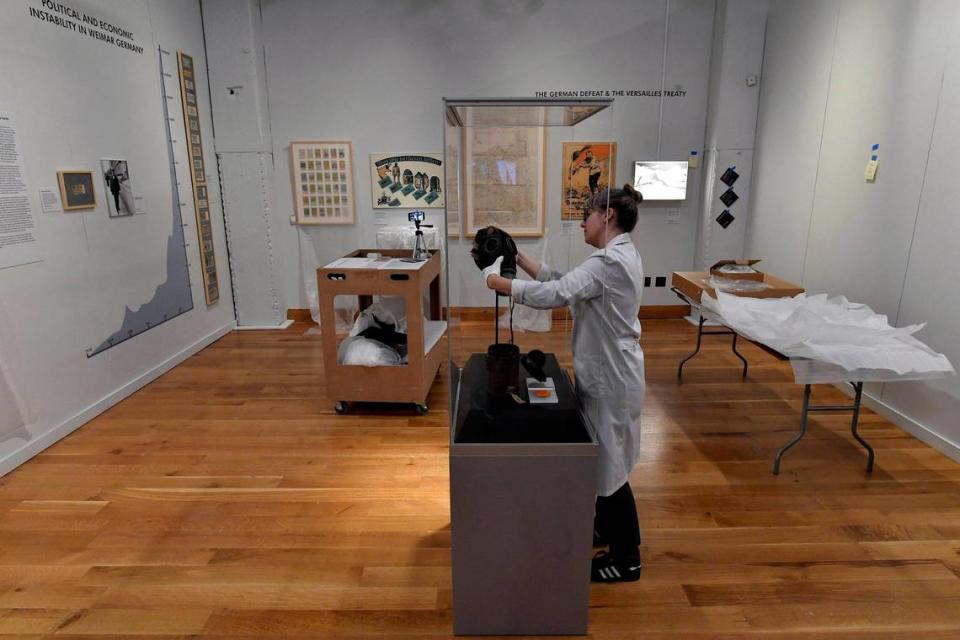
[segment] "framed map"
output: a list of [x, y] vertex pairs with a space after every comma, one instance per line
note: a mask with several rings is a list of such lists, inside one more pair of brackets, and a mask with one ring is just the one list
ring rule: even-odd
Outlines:
[[292, 141], [290, 145], [294, 208], [296, 223], [305, 225], [340, 224], [352, 224], [355, 220], [355, 201], [353, 189], [352, 147], [350, 141]]
[[448, 236], [462, 237], [463, 232], [459, 194], [459, 183], [463, 174], [462, 151], [464, 144], [466, 129], [457, 127], [447, 126], [445, 133], [445, 142], [446, 146], [444, 159], [445, 163], [446, 189], [446, 231]]
[[442, 154], [430, 153], [386, 154], [370, 154], [371, 188], [372, 188], [371, 201], [374, 209], [415, 208], [444, 208], [444, 175]]
[[616, 142], [591, 142], [575, 141], [563, 143], [562, 185], [561, 216], [562, 220], [581, 220], [584, 207], [593, 194], [609, 188], [616, 180], [615, 174], [616, 162]]
[[519, 237], [535, 237], [544, 235], [546, 198], [545, 188], [546, 127], [474, 127], [466, 130], [464, 147], [465, 205], [464, 234], [471, 238], [479, 229], [492, 225]]

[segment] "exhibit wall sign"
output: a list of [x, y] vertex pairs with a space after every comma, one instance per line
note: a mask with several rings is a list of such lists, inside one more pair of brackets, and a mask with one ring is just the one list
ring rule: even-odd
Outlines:
[[377, 209], [406, 208], [441, 208], [445, 207], [444, 192], [444, 178], [442, 154], [434, 153], [388, 154], [376, 153], [370, 155], [372, 206]]
[[34, 216], [23, 168], [23, 158], [20, 150], [16, 125], [12, 113], [0, 111], [0, 269], [41, 260], [40, 248], [35, 231]]

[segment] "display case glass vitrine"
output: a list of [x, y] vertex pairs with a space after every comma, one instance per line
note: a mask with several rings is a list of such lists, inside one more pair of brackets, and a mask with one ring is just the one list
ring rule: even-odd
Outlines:
[[[592, 420], [577, 400], [572, 373], [571, 333], [575, 322], [569, 308], [535, 309], [517, 304], [485, 287], [480, 268], [506, 241], [489, 228], [506, 230], [520, 251], [557, 272], [569, 271], [597, 249], [585, 243], [582, 224], [584, 209], [590, 198], [628, 176], [617, 164], [611, 100], [513, 99], [444, 99], [444, 131], [446, 200], [444, 305], [447, 324], [454, 627], [457, 634], [573, 634], [586, 632], [591, 537], [598, 447]], [[519, 267], [517, 278], [532, 279]]]

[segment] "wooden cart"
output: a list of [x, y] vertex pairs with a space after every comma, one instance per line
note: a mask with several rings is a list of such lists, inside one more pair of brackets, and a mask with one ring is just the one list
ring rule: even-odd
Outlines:
[[[382, 402], [413, 403], [420, 414], [427, 413], [426, 398], [440, 367], [442, 355], [441, 338], [446, 331], [446, 322], [441, 320], [440, 289], [441, 258], [439, 251], [431, 251], [430, 259], [419, 263], [402, 262], [412, 253], [408, 250], [359, 249], [317, 270], [318, 290], [327, 396], [336, 400], [335, 409], [338, 413], [346, 412], [350, 402]], [[334, 298], [345, 295], [357, 297], [361, 311], [372, 304], [374, 295], [399, 296], [404, 300], [407, 323], [408, 359], [406, 365], [374, 366], [345, 365], [338, 362], [338, 337], [335, 329]], [[369, 267], [350, 265], [372, 253], [378, 254], [383, 258]], [[426, 311], [423, 299], [426, 290], [429, 298]]]

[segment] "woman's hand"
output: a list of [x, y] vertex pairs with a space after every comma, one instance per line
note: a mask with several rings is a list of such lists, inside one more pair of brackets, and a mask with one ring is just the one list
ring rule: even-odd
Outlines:
[[492, 288], [491, 284], [490, 276], [500, 276], [501, 269], [501, 265], [503, 261], [503, 257], [501, 256], [496, 259], [491, 265], [482, 270], [482, 279], [485, 287]]

